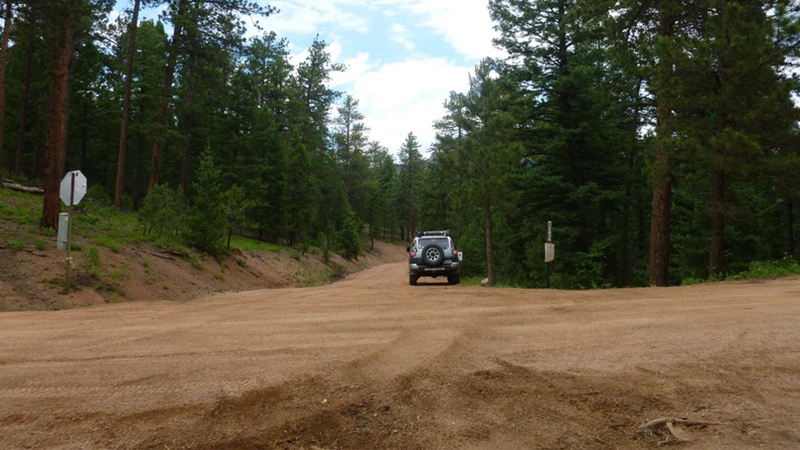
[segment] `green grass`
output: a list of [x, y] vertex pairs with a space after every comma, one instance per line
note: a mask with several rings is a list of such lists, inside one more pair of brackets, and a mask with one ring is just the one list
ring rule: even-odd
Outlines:
[[8, 244], [10, 248], [16, 251], [19, 251], [24, 250], [25, 246], [24, 242], [20, 240], [10, 240]]
[[231, 248], [255, 253], [267, 251], [270, 252], [276, 252], [285, 250], [285, 247], [251, 238], [242, 236], [234, 235], [231, 240]]
[[[110, 248], [113, 252], [119, 252], [123, 246], [145, 240], [135, 214], [121, 212], [112, 206], [87, 199], [75, 208], [73, 215], [75, 219], [73, 223], [73, 249], [80, 248], [79, 239], [90, 245], [98, 245]], [[55, 231], [47, 229], [39, 230], [38, 227], [42, 209], [42, 196], [17, 192], [2, 188], [0, 192], [0, 226], [3, 230], [0, 236], [12, 239], [21, 239], [28, 242], [37, 242], [43, 237], [54, 237]], [[3, 226], [5, 221], [13, 226]]]
[[688, 278], [681, 281], [681, 285], [685, 286], [722, 281], [744, 280], [753, 279], [769, 279], [795, 275], [800, 275], [800, 261], [787, 257], [780, 260], [760, 261], [755, 261], [750, 264], [748, 270], [718, 278]]
[[126, 263], [116, 270], [111, 271], [104, 275], [101, 280], [97, 283], [97, 287], [100, 289], [109, 291], [123, 296], [123, 288], [125, 284], [130, 278], [130, 265]]
[[151, 285], [156, 281], [156, 276], [155, 278], [154, 270], [150, 261], [146, 259], [142, 259], [142, 264], [144, 268], [145, 274], [145, 280], [146, 284]]
[[41, 214], [41, 207], [42, 197], [40, 196], [13, 191], [9, 189], [2, 189], [0, 192], [0, 219], [12, 221], [21, 225], [38, 226], [39, 221]]
[[112, 252], [116, 253], [120, 253], [122, 246], [118, 242], [111, 238], [107, 236], [99, 236], [93, 240], [99, 245], [109, 248]]
[[471, 286], [476, 286], [480, 285], [482, 279], [483, 278], [479, 276], [463, 277], [463, 275], [460, 281], [462, 285]]
[[36, 239], [35, 241], [35, 245], [38, 250], [43, 251], [47, 249], [47, 247], [46, 242], [41, 239]]
[[336, 263], [330, 263], [329, 268], [330, 272], [328, 277], [329, 281], [343, 279], [346, 275], [346, 270], [344, 266]]
[[[141, 242], [147, 242], [180, 255], [184, 260], [190, 260], [193, 251], [183, 244], [178, 236], [172, 235], [143, 234], [143, 227], [136, 213], [119, 211], [112, 205], [105, 202], [95, 201], [87, 197], [74, 211], [73, 234], [73, 249], [79, 249], [82, 241], [87, 246], [99, 246], [106, 247], [116, 253], [121, 252], [123, 248]], [[42, 207], [42, 196], [2, 189], [0, 193], [0, 223], [7, 221], [21, 226], [0, 229], [0, 240], [20, 240], [24, 242], [33, 242], [38, 238], [55, 236], [52, 230], [38, 230]], [[288, 251], [293, 249], [243, 236], [232, 236], [231, 248], [254, 253]], [[294, 250], [292, 255], [299, 259], [299, 252]]]
[[762, 279], [775, 278], [800, 274], [800, 262], [791, 258], [787, 257], [780, 260], [766, 261], [755, 261], [750, 264], [749, 269], [743, 272], [727, 277], [730, 280], [755, 279]]
[[100, 278], [102, 266], [103, 265], [101, 256], [97, 247], [90, 247], [87, 251], [82, 253], [81, 258], [81, 267], [85, 273], [95, 278]]

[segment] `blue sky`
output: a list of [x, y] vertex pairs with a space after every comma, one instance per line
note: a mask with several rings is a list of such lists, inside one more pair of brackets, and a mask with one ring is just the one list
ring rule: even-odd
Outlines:
[[[426, 151], [434, 139], [433, 122], [444, 114], [442, 104], [450, 91], [465, 91], [468, 84], [468, 74], [483, 56], [501, 56], [491, 43], [494, 33], [487, 9], [488, 0], [264, 0], [263, 3], [278, 7], [282, 12], [259, 21], [265, 31], [273, 31], [289, 40], [295, 64], [305, 58], [305, 52], [317, 34], [329, 44], [329, 50], [335, 61], [347, 65], [348, 71], [334, 75], [332, 88], [352, 94], [359, 101], [371, 139], [376, 140], [396, 153], [408, 132], [415, 132]], [[128, 0], [119, 0], [118, 9], [130, 7]], [[156, 11], [146, 11], [143, 15], [148, 18], [157, 15]]]

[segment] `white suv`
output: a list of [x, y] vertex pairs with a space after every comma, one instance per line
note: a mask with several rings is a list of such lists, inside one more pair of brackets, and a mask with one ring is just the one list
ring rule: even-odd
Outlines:
[[446, 275], [449, 284], [458, 284], [460, 280], [459, 269], [460, 263], [463, 258], [463, 253], [458, 249], [449, 234], [449, 230], [443, 231], [434, 231], [418, 232], [412, 246], [407, 248], [409, 255], [409, 285], [416, 285], [419, 277], [430, 277], [435, 278]]

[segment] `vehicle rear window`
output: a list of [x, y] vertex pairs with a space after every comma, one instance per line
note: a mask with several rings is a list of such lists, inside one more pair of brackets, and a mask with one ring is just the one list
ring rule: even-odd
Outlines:
[[449, 239], [445, 238], [431, 238], [427, 239], [419, 239], [419, 246], [422, 248], [432, 243], [434, 243], [445, 249], [449, 248]]

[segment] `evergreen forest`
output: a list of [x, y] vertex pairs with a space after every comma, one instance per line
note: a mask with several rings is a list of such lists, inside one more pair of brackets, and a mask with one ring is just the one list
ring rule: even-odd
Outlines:
[[[232, 232], [303, 249], [313, 246], [356, 258], [377, 239], [407, 243], [417, 229], [449, 229], [464, 254], [464, 276], [488, 277], [490, 284], [544, 287], [546, 223], [552, 221], [556, 255], [552, 286], [569, 289], [679, 284], [740, 273], [759, 261], [792, 261], [797, 257], [800, 204], [800, 143], [797, 64], [800, 47], [800, 3], [796, 0], [490, 0], [486, 3], [498, 35], [495, 44], [507, 57], [483, 60], [472, 70], [468, 89], [441, 99], [446, 112], [435, 124], [436, 142], [424, 149], [411, 128], [401, 148], [388, 148], [371, 138], [357, 97], [331, 89], [331, 74], [348, 69], [333, 60], [324, 36], [318, 36], [300, 62], [292, 63], [288, 40], [270, 31], [270, 18], [282, 13], [262, 0], [128, 0], [125, 13], [115, 14], [116, 0], [2, 0], [3, 28], [0, 70], [0, 182], [45, 188], [40, 228], [58, 227], [59, 183], [67, 170], [80, 169], [91, 182], [91, 194], [141, 218], [142, 232], [169, 235], [209, 254], [225, 252]], [[250, 18], [258, 18], [262, 28], [257, 37], [245, 37]], [[143, 8], [164, 8], [158, 19], [142, 19]]]

